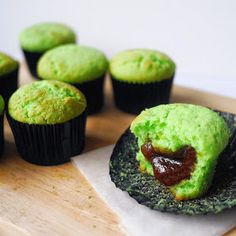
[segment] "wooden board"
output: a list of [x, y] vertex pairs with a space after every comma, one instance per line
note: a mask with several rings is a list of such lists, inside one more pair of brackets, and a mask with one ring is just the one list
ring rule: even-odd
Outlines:
[[[98, 196], [86, 180], [76, 168], [70, 163], [52, 167], [43, 167], [30, 164], [21, 159], [17, 153], [11, 132], [5, 119], [5, 137], [6, 143], [4, 156], [0, 160], [0, 235], [124, 235], [125, 233], [120, 226], [120, 220], [113, 212]], [[134, 116], [126, 114], [117, 110], [113, 105], [110, 86], [108, 82], [106, 84], [106, 104], [102, 112], [99, 114], [88, 118], [85, 151], [87, 151], [111, 144], [115, 142], [124, 130], [128, 127]], [[173, 102], [185, 102], [203, 105], [230, 112], [236, 113], [236, 100], [186, 88], [175, 86], [173, 90]], [[20, 76], [21, 84], [32, 81], [24, 65], [22, 65]], [[236, 231], [233, 230], [226, 235], [233, 235]]]

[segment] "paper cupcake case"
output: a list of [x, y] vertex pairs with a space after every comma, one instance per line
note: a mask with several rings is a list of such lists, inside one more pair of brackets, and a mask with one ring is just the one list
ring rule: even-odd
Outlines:
[[30, 72], [33, 76], [34, 77], [37, 79], [38, 79], [37, 72], [37, 64], [40, 58], [43, 54], [44, 53], [29, 52], [25, 50], [22, 50], [24, 54], [28, 67]]
[[152, 107], [157, 105], [169, 103], [171, 90], [173, 82], [173, 77], [164, 80], [159, 82], [143, 83], [142, 84], [134, 83], [123, 82], [112, 77], [111, 77], [113, 88], [115, 105], [121, 110], [128, 113], [135, 114], [139, 114], [143, 109]]
[[100, 111], [102, 108], [104, 104], [104, 95], [103, 88], [105, 75], [102, 76], [98, 78], [87, 82], [81, 83], [82, 84], [77, 83], [71, 84], [73, 85], [79, 89], [85, 96], [87, 101], [88, 113], [90, 115], [94, 114]]
[[79, 154], [83, 151], [85, 142], [86, 111], [80, 115], [73, 119], [61, 124], [56, 124], [52, 125], [48, 124], [44, 125], [37, 125], [24, 123], [14, 120], [7, 112], [7, 118], [12, 130], [15, 140], [17, 150], [23, 159], [31, 163], [46, 166], [61, 164], [70, 161], [71, 157]]
[[1, 76], [0, 77], [0, 93], [4, 99], [5, 103], [7, 103], [10, 97], [16, 90], [18, 86], [18, 74], [19, 66], [17, 66], [17, 68], [13, 71], [5, 75]]

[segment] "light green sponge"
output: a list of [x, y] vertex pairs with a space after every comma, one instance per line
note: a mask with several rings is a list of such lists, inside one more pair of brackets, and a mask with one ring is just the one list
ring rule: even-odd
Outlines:
[[115, 55], [111, 60], [109, 66], [109, 70], [113, 78], [124, 82], [135, 83], [142, 83], [140, 84], [147, 83], [158, 82], [163, 80], [172, 78], [174, 75], [176, 67], [174, 61], [170, 57], [163, 53], [155, 50], [145, 49], [135, 49], [123, 51]]
[[[131, 130], [138, 139], [138, 143], [139, 147], [150, 139], [153, 146], [160, 149], [168, 150], [173, 152], [178, 150], [185, 146], [190, 146], [194, 148], [197, 156], [196, 163], [189, 179], [185, 179], [175, 185], [170, 186], [170, 189], [178, 200], [182, 200], [191, 199], [199, 197], [207, 191], [211, 183], [219, 154], [223, 151], [227, 144], [230, 136], [229, 129], [223, 118], [213, 111], [207, 108], [195, 105], [187, 104], [171, 104], [167, 105], [162, 105], [145, 110], [131, 123]], [[140, 169], [151, 175], [153, 175], [152, 165], [146, 159], [140, 150], [137, 154], [137, 159], [140, 163]]]

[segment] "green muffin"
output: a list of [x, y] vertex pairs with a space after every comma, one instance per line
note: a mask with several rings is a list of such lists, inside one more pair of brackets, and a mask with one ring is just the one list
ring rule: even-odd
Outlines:
[[8, 107], [8, 112], [7, 116], [14, 135], [16, 144], [18, 151], [23, 158], [32, 163], [43, 165], [49, 165], [60, 164], [68, 161], [71, 156], [81, 153], [84, 146], [86, 114], [86, 100], [82, 92], [73, 86], [59, 81], [39, 81], [21, 87], [13, 94], [9, 100]]
[[21, 47], [25, 56], [27, 62], [32, 75], [36, 77], [37, 76], [36, 71], [36, 66], [38, 61], [42, 54], [51, 49], [64, 44], [76, 43], [76, 35], [74, 31], [69, 27], [63, 24], [57, 23], [39, 23], [27, 28], [22, 31], [19, 38]]
[[18, 81], [18, 68], [19, 66], [17, 61], [4, 53], [0, 52], [0, 93], [3, 97], [6, 102], [7, 102], [11, 94], [17, 89]]
[[[168, 186], [177, 200], [183, 200], [197, 198], [204, 194], [208, 189], [211, 183], [218, 157], [228, 143], [229, 137], [229, 129], [223, 119], [215, 112], [207, 108], [199, 106], [187, 104], [172, 104], [168, 105], [162, 105], [145, 110], [131, 123], [131, 130], [138, 139], [139, 150], [136, 157], [140, 164], [140, 169], [148, 174], [157, 176], [155, 170], [159, 176], [159, 181]], [[151, 164], [147, 154], [147, 147], [154, 153], [150, 154], [157, 159], [153, 160], [157, 163], [155, 165]], [[184, 162], [188, 164], [184, 170], [181, 166]], [[170, 167], [176, 168], [176, 170], [168, 172]], [[183, 172], [189, 171], [183, 179]], [[186, 154], [189, 154], [190, 159], [187, 158]], [[174, 182], [177, 178], [178, 182]], [[155, 166], [160, 165], [159, 167]]]
[[4, 148], [4, 111], [5, 103], [3, 98], [0, 94], [0, 155], [2, 155]]
[[75, 86], [81, 90], [85, 95], [87, 99], [88, 105], [88, 110], [89, 114], [95, 113], [101, 109], [103, 105], [103, 86], [104, 76], [106, 72], [108, 65], [107, 59], [104, 54], [100, 51], [91, 47], [74, 45], [64, 45], [51, 50], [44, 54], [40, 60], [37, 69], [38, 77], [45, 80], [57, 80], [69, 83]]
[[110, 61], [109, 68], [113, 86], [114, 96], [116, 106], [123, 111], [133, 114], [138, 114], [144, 109], [157, 105], [167, 103], [169, 102], [169, 98], [176, 67], [172, 59], [165, 54], [155, 50], [145, 49], [134, 49], [121, 52], [114, 56]]

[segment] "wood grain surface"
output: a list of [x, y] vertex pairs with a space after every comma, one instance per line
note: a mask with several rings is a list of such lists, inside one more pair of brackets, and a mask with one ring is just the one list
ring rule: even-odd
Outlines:
[[[19, 157], [16, 150], [12, 134], [5, 119], [5, 151], [3, 156], [0, 160], [0, 235], [68, 235], [126, 235], [120, 224], [118, 216], [101, 200], [90, 185], [78, 170], [70, 163], [62, 165], [50, 167], [43, 167], [27, 163]], [[106, 103], [102, 112], [88, 118], [86, 134], [86, 145], [85, 152], [91, 150], [114, 143], [128, 126], [134, 117], [119, 111], [113, 105], [110, 85], [107, 79], [106, 86]], [[175, 86], [173, 90], [172, 102], [182, 102], [198, 104], [229, 112], [236, 113], [236, 100], [229, 98], [177, 86]], [[20, 72], [20, 78], [21, 84], [27, 83], [34, 80], [29, 75], [23, 63]], [[236, 229], [230, 231], [227, 236], [236, 235]]]

